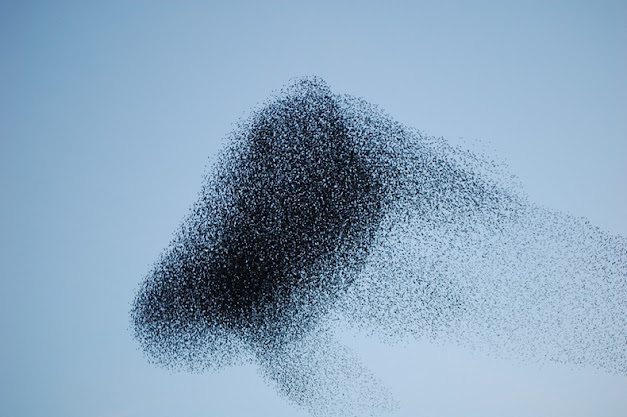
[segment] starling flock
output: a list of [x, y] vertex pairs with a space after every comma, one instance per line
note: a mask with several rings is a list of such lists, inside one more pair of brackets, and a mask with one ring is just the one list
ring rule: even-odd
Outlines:
[[501, 166], [480, 155], [462, 150], [396, 122], [375, 106], [352, 96], [334, 94], [320, 78], [311, 77], [295, 80], [239, 124], [205, 177], [198, 200], [138, 288], [130, 313], [134, 336], [151, 362], [170, 369], [199, 372], [247, 362], [257, 363], [260, 375], [287, 400], [315, 415], [375, 416], [393, 412], [399, 406], [384, 384], [361, 363], [358, 356], [334, 337], [343, 328], [352, 328], [391, 342], [413, 338], [453, 342], [494, 355], [593, 367], [627, 376], [627, 239], [596, 229], [584, 219], [534, 205]]

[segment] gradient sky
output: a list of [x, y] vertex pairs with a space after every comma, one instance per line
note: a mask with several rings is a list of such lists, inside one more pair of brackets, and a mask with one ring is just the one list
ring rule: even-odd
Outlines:
[[[122, 417], [197, 416], [299, 416], [298, 412], [261, 381], [252, 366], [226, 369], [216, 374], [173, 374], [148, 364], [130, 334], [128, 312], [135, 288], [166, 245], [198, 193], [204, 169], [236, 122], [295, 76], [319, 75], [337, 92], [353, 94], [377, 104], [402, 123], [473, 149], [482, 148], [509, 164], [535, 202], [586, 218], [607, 231], [627, 236], [627, 47], [627, 4], [623, 1], [571, 1], [471, 2], [316, 2], [0, 1], [0, 264], [0, 416]], [[403, 406], [397, 416], [627, 416], [627, 377], [549, 364], [541, 366], [487, 358], [455, 347], [438, 347], [420, 341], [392, 347], [359, 337], [353, 343], [366, 364], [390, 387]]]

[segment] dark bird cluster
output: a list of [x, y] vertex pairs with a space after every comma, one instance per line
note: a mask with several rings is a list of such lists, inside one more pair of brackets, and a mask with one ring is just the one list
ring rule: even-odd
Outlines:
[[240, 123], [205, 178], [200, 195], [169, 245], [155, 263], [138, 290], [130, 313], [134, 334], [150, 361], [174, 370], [204, 371], [249, 360], [259, 365], [261, 375], [287, 399], [317, 415], [378, 415], [396, 408], [394, 398], [349, 349], [338, 343], [333, 334], [344, 325], [392, 340], [413, 337], [452, 341], [493, 353], [596, 366], [614, 372], [627, 373], [623, 347], [627, 346], [626, 239], [612, 236], [570, 216], [532, 205], [517, 186], [505, 182], [502, 169], [491, 161], [400, 125], [374, 106], [351, 96], [333, 94], [323, 81], [314, 77], [296, 80]]

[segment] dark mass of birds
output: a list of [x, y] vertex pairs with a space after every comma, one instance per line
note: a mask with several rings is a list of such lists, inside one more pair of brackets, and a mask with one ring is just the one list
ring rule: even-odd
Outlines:
[[627, 246], [625, 238], [608, 234], [580, 219], [533, 205], [498, 164], [397, 123], [375, 106], [352, 96], [334, 94], [320, 78], [311, 77], [295, 80], [239, 124], [204, 179], [200, 195], [171, 242], [140, 285], [130, 313], [134, 335], [150, 361], [170, 369], [199, 372], [245, 362], [257, 363], [261, 375], [285, 398], [315, 415], [378, 415], [396, 410], [397, 404], [386, 388], [333, 333], [345, 325], [391, 341], [412, 337], [451, 341], [497, 355], [580, 364], [627, 375]]

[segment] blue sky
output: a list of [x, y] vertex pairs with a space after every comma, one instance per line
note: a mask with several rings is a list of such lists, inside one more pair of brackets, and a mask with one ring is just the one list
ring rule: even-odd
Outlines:
[[[296, 76], [319, 75], [334, 91], [352, 94], [377, 104], [402, 123], [471, 148], [483, 148], [508, 163], [535, 202], [586, 218], [607, 231], [627, 236], [627, 163], [627, 77], [627, 5], [621, 1], [577, 2], [298, 2], [1, 2], [0, 7], [0, 259], [4, 267], [0, 279], [0, 414], [10, 416], [295, 416], [297, 411], [263, 383], [251, 366], [227, 369], [217, 374], [172, 374], [147, 364], [129, 333], [128, 312], [134, 289], [167, 243], [198, 193], [204, 169], [238, 119]], [[401, 402], [400, 416], [604, 415], [623, 416], [627, 410], [627, 377], [548, 364], [541, 367], [481, 357], [455, 347], [436, 347], [421, 341], [390, 347], [368, 339], [355, 344], [367, 365], [383, 378]]]

